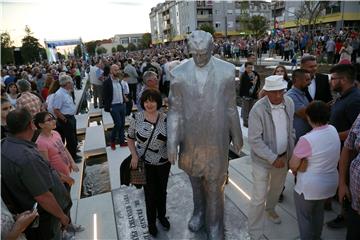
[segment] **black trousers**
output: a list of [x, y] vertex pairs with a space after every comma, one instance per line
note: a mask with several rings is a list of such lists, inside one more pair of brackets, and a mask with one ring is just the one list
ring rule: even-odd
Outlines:
[[74, 116], [72, 115], [64, 115], [67, 119], [66, 123], [58, 119], [57, 123], [57, 127], [64, 143], [65, 139], [66, 141], [66, 146], [69, 152], [74, 159], [75, 161], [77, 149], [77, 144], [76, 125], [76, 120]]
[[359, 229], [360, 223], [360, 216], [355, 210], [350, 207], [349, 211], [348, 212], [347, 227], [347, 231], [346, 240], [355, 240], [360, 238], [360, 227]]
[[137, 87], [137, 83], [133, 84], [128, 84], [129, 88], [129, 97], [134, 100], [135, 105], [136, 103], [136, 97]]
[[171, 165], [168, 161], [167, 163], [159, 166], [153, 165], [145, 164], [147, 184], [144, 187], [145, 198], [147, 218], [148, 222], [148, 226], [156, 224], [156, 217], [165, 217], [166, 213], [167, 184]]

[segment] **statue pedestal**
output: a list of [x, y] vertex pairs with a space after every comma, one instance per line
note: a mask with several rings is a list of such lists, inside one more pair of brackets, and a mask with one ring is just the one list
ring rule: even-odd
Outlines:
[[[198, 232], [194, 233], [189, 230], [187, 225], [193, 210], [192, 191], [190, 182], [185, 172], [169, 176], [167, 200], [167, 213], [171, 226], [170, 231], [164, 231], [160, 223], [156, 222], [159, 231], [156, 239], [164, 240], [175, 239], [194, 239], [199, 240], [206, 239], [206, 233], [203, 228]], [[112, 191], [113, 196], [115, 216], [118, 235], [118, 239], [151, 239], [151, 235], [149, 235], [147, 226], [146, 213], [144, 198], [143, 189], [138, 190], [134, 187], [123, 187]], [[247, 228], [247, 218], [236, 206], [229, 198], [225, 196], [225, 239], [248, 239]]]

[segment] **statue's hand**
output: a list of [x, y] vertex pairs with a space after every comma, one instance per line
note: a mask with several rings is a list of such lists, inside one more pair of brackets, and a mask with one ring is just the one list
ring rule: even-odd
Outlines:
[[173, 165], [174, 165], [177, 159], [178, 155], [177, 151], [168, 151], [168, 161]]
[[240, 144], [235, 144], [233, 141], [233, 146], [235, 153], [236, 153], [240, 155], [242, 147], [242, 144], [238, 143]]

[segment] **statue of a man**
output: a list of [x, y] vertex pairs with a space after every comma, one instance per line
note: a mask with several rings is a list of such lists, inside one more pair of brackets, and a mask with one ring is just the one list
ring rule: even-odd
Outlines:
[[235, 81], [235, 66], [212, 56], [213, 44], [213, 38], [209, 33], [200, 30], [192, 32], [188, 39], [188, 46], [193, 58], [181, 64], [171, 71], [172, 78], [170, 86], [168, 122], [168, 159], [174, 164], [179, 155], [179, 167], [189, 175], [193, 191], [194, 210], [193, 215], [187, 225], [191, 231], [197, 231], [205, 225], [208, 239], [224, 239], [224, 188], [227, 175], [229, 142], [232, 141], [235, 151], [240, 152], [243, 144], [241, 128], [236, 104]]

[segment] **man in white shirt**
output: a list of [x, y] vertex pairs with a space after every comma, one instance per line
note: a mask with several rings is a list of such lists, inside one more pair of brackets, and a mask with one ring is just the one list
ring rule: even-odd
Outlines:
[[291, 156], [294, 145], [295, 134], [293, 128], [294, 104], [290, 98], [284, 95], [287, 85], [282, 76], [275, 75], [267, 77], [263, 88], [265, 96], [258, 101], [253, 107], [250, 113], [248, 138], [251, 148], [253, 187], [248, 217], [249, 225], [249, 232], [251, 239], [259, 239], [263, 236], [265, 221], [264, 214], [267, 213], [267, 217], [275, 224], [281, 224], [281, 219], [275, 211], [275, 207], [285, 182], [288, 168], [288, 162]]
[[92, 86], [94, 101], [94, 108], [97, 108], [98, 106], [101, 108], [103, 108], [103, 79], [98, 74], [101, 72], [103, 64], [100, 62], [98, 64], [94, 66], [93, 64], [90, 66], [89, 77], [90, 82]]

